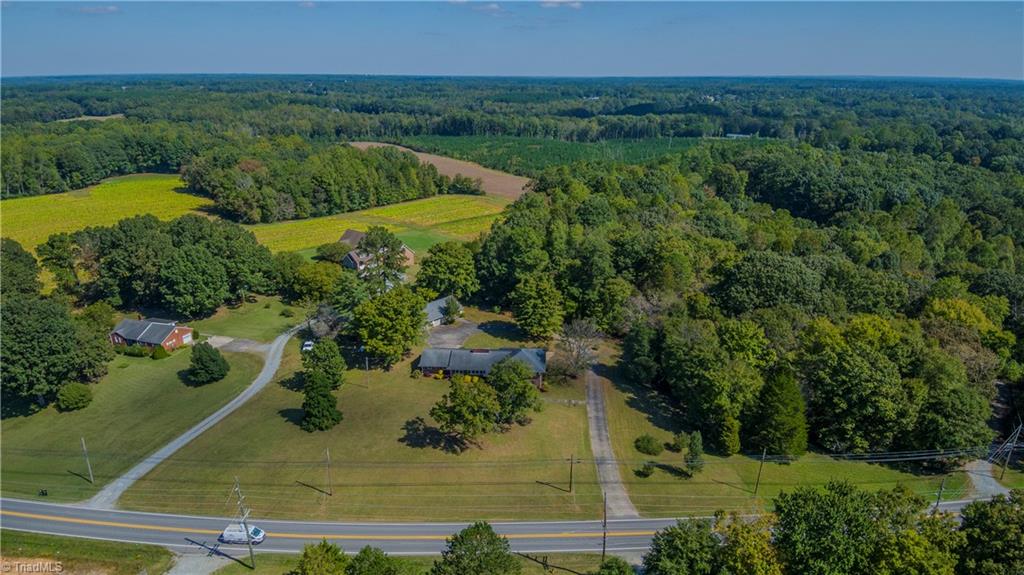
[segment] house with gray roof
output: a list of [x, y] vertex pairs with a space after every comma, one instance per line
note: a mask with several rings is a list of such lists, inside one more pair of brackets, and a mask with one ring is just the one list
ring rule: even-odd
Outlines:
[[[441, 325], [444, 320], [448, 297], [446, 296], [434, 300], [426, 304], [424, 310], [426, 317], [427, 326], [434, 327]], [[457, 299], [456, 304], [458, 305]]]
[[186, 326], [178, 325], [176, 321], [157, 318], [150, 318], [146, 319], [122, 319], [109, 334], [109, 341], [115, 345], [139, 345], [150, 348], [160, 346], [169, 351], [181, 346], [191, 344], [193, 340], [193, 329]]
[[524, 363], [534, 375], [534, 383], [540, 384], [546, 369], [546, 350], [535, 348], [466, 349], [458, 348], [429, 348], [424, 350], [420, 358], [418, 368], [426, 376], [441, 374], [449, 377], [453, 375], [469, 375], [487, 377], [495, 364], [507, 358]]

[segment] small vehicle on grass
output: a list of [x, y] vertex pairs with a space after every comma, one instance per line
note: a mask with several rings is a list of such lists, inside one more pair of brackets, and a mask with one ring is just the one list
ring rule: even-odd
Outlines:
[[307, 340], [302, 344], [301, 349], [302, 352], [308, 352], [312, 350], [315, 344], [315, 342], [311, 340]]

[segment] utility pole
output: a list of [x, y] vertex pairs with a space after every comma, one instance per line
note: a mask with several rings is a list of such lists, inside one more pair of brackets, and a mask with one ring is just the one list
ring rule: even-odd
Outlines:
[[241, 492], [238, 477], [235, 477], [234, 491], [238, 501], [238, 514], [240, 518], [240, 522], [245, 533], [250, 556], [250, 568], [255, 570], [255, 565], [254, 552], [251, 538], [251, 534], [247, 524], [247, 519], [251, 511], [244, 502], [244, 497]]
[[85, 441], [84, 436], [80, 438], [83, 452], [89, 475], [90, 484], [94, 484], [94, 478], [92, 469], [91, 464], [87, 450]]
[[326, 471], [328, 491], [328, 495], [333, 497], [333, 490], [331, 478], [330, 467], [331, 465], [329, 447], [326, 450]]
[[759, 490], [759, 486], [761, 478], [762, 472], [766, 457], [767, 448], [765, 447], [763, 450], [762, 455], [759, 466], [757, 477], [756, 479], [754, 492], [753, 496], [756, 498]]
[[939, 507], [943, 493], [945, 484], [948, 477], [946, 474], [943, 478], [938, 491], [937, 497], [933, 511], [933, 514], [938, 512]]
[[569, 486], [569, 490], [572, 494], [574, 490], [574, 469], [575, 455], [571, 454], [569, 464], [570, 462]]
[[607, 494], [605, 494], [604, 497], [603, 519], [602, 524], [603, 533], [602, 540], [602, 554], [601, 558], [602, 564], [605, 560], [607, 541]]
[[1007, 443], [1008, 452], [1003, 464], [1000, 476], [1000, 482], [1004, 478], [1007, 467], [1012, 459], [1016, 444], [1020, 436], [1024, 424], [1016, 426], [1017, 427]]

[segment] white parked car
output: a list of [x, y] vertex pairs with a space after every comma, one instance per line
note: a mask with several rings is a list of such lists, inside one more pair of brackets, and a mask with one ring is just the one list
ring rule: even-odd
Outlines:
[[[221, 543], [230, 544], [246, 544], [247, 540], [244, 528], [241, 524], [229, 524], [218, 538]], [[260, 544], [265, 538], [265, 533], [261, 528], [249, 525], [249, 536], [253, 544]]]
[[315, 344], [312, 340], [307, 340], [302, 344], [301, 351], [304, 352], [308, 352], [312, 350]]

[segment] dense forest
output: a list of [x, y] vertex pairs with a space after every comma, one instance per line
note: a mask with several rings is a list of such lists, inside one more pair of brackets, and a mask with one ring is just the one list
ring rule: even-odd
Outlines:
[[[113, 175], [144, 171], [178, 171], [196, 156], [223, 146], [289, 148], [298, 145], [290, 137], [319, 145], [368, 138], [396, 141], [407, 136], [519, 136], [579, 142], [680, 137], [719, 137], [734, 134], [803, 142], [825, 149], [905, 153], [1007, 173], [1024, 173], [1024, 122], [1020, 115], [1021, 87], [1015, 83], [857, 80], [735, 80], [721, 79], [555, 80], [261, 76], [215, 76], [141, 77], [6, 80], [2, 89], [4, 134], [2, 196], [11, 197], [77, 189]], [[89, 117], [117, 116], [109, 121], [67, 121]], [[283, 193], [290, 197], [308, 197], [313, 192]]]
[[758, 449], [798, 455], [807, 448], [807, 432], [815, 445], [834, 452], [961, 450], [984, 448], [994, 435], [987, 425], [996, 379], [1021, 382], [1024, 288], [1021, 273], [1021, 190], [1019, 177], [909, 154], [826, 150], [778, 143], [753, 150], [706, 144], [648, 166], [579, 164], [547, 170], [477, 246], [476, 269], [482, 299], [523, 313], [545, 305], [536, 323], [523, 326], [541, 338], [556, 333], [565, 319], [588, 318], [608, 334], [624, 337], [623, 369], [639, 384], [653, 386], [674, 399], [690, 428], [700, 430], [721, 454]]

